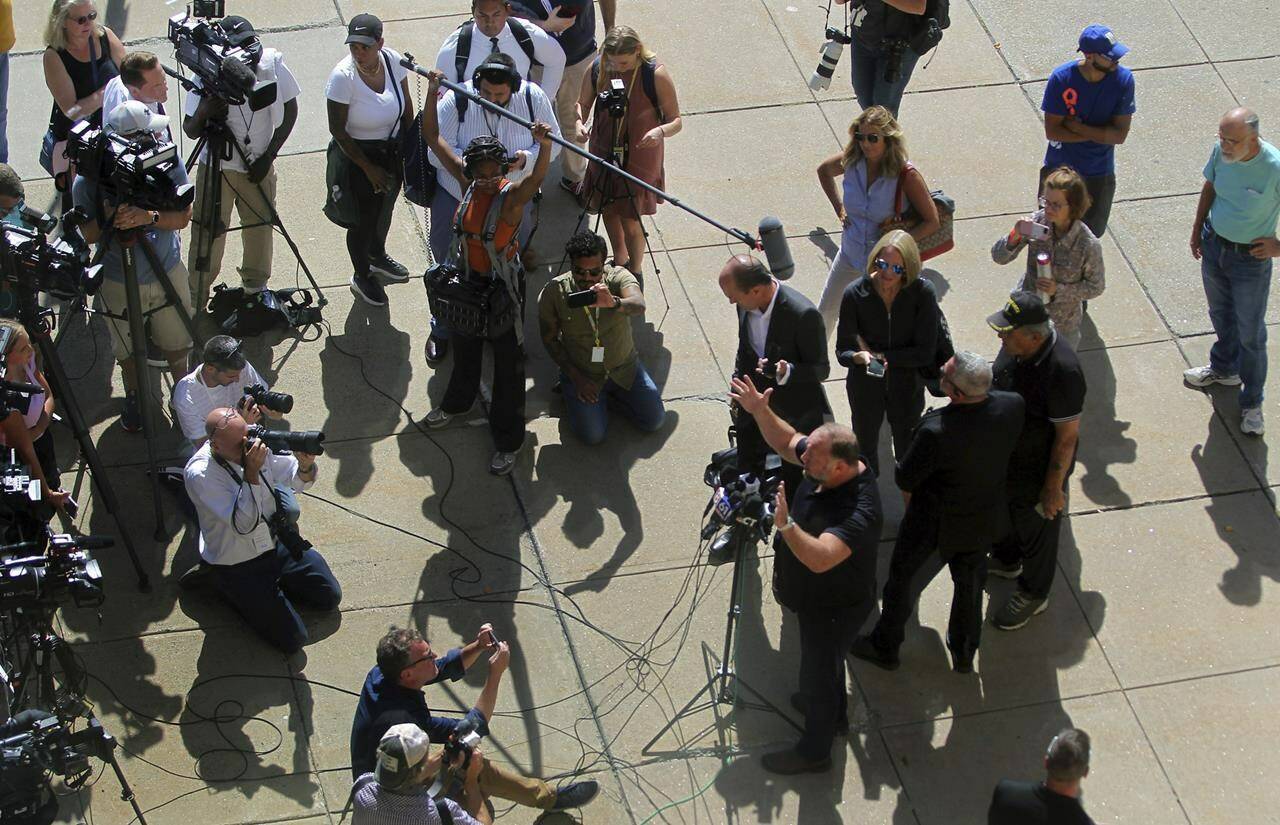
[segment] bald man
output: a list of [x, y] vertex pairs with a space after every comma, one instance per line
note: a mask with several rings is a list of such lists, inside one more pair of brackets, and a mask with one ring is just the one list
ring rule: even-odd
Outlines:
[[309, 641], [307, 630], [295, 607], [295, 602], [319, 611], [334, 611], [341, 601], [341, 589], [321, 554], [312, 547], [295, 557], [277, 538], [277, 528], [271, 521], [278, 509], [287, 509], [281, 487], [302, 492], [314, 483], [317, 473], [314, 455], [298, 452], [280, 455], [271, 452], [261, 440], [248, 438], [248, 425], [236, 409], [223, 407], [210, 412], [205, 423], [206, 441], [185, 465], [184, 477], [187, 493], [196, 507], [200, 529], [199, 551], [213, 585], [261, 637], [286, 654], [294, 653]]
[[[809, 432], [822, 423], [831, 412], [822, 385], [830, 371], [825, 324], [817, 308], [799, 292], [777, 281], [760, 260], [748, 255], [736, 255], [730, 258], [719, 274], [719, 287], [729, 302], [737, 308], [739, 317], [739, 342], [734, 375], [748, 376], [761, 391], [772, 389], [770, 407], [785, 422], [801, 432]], [[759, 471], [770, 450], [751, 415], [735, 415], [738, 437], [740, 469]], [[783, 473], [791, 490], [798, 489], [801, 472], [797, 464], [784, 464]]]
[[1261, 436], [1264, 432], [1262, 405], [1267, 369], [1266, 340], [1266, 313], [1273, 258], [1280, 256], [1280, 243], [1275, 234], [1280, 215], [1280, 150], [1261, 138], [1258, 114], [1246, 108], [1235, 108], [1223, 115], [1218, 128], [1218, 139], [1203, 173], [1205, 180], [1198, 204], [1190, 240], [1191, 255], [1201, 262], [1202, 278], [1216, 340], [1210, 351], [1209, 364], [1184, 371], [1184, 383], [1194, 388], [1206, 388], [1215, 384], [1239, 387], [1240, 429], [1246, 435]]

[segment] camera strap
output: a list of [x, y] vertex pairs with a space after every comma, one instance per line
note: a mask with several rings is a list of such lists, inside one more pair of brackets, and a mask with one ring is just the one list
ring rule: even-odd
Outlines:
[[[213, 454], [214, 461], [227, 472], [239, 487], [244, 487], [245, 479], [221, 456]], [[279, 491], [270, 482], [265, 473], [260, 470], [260, 482], [266, 484], [271, 493], [278, 512], [284, 512], [284, 504]], [[258, 521], [266, 525], [273, 540], [278, 541], [275, 528], [271, 520], [258, 509]], [[232, 518], [232, 525], [239, 534], [239, 531], [235, 524], [235, 513], [233, 509]], [[252, 529], [248, 532], [240, 535], [246, 535], [252, 533]]]

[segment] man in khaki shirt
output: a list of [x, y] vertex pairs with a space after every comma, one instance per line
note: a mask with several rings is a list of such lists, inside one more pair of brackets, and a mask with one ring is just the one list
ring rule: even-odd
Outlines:
[[[660, 394], [639, 358], [632, 338], [631, 317], [645, 313], [644, 299], [636, 278], [624, 268], [605, 265], [607, 247], [604, 239], [592, 232], [584, 230], [573, 236], [565, 247], [571, 270], [551, 280], [539, 296], [539, 324], [544, 347], [561, 371], [561, 382], [570, 429], [588, 445], [602, 442], [608, 426], [610, 405], [627, 416], [640, 429], [649, 433], [661, 428], [665, 413]], [[569, 306], [568, 296], [574, 292], [594, 291], [594, 299], [588, 306]]]

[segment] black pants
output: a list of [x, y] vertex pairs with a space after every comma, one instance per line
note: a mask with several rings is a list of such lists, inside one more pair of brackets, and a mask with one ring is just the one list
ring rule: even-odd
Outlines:
[[1023, 570], [1018, 580], [1018, 586], [1034, 598], [1046, 598], [1051, 588], [1056, 569], [1060, 533], [1065, 510], [1052, 520], [1043, 519], [1036, 511], [1041, 488], [1032, 481], [1017, 481], [1010, 479], [1008, 493], [1009, 533], [993, 545], [993, 556], [1004, 563], [1021, 562]]
[[971, 661], [978, 648], [981, 634], [983, 584], [986, 574], [986, 547], [975, 546], [971, 552], [956, 553], [944, 560], [938, 551], [939, 518], [919, 506], [909, 506], [901, 524], [893, 552], [888, 579], [884, 587], [880, 618], [871, 636], [878, 648], [896, 651], [903, 642], [906, 624], [916, 607], [920, 595], [945, 564], [949, 568], [954, 588], [947, 634], [947, 648], [960, 660]]
[[[503, 452], [515, 452], [522, 445], [525, 435], [524, 403], [525, 399], [524, 354], [513, 328], [490, 341], [493, 351], [493, 396], [488, 418], [496, 450]], [[464, 413], [472, 407], [478, 393], [482, 370], [485, 340], [456, 333], [452, 335], [454, 358], [454, 366], [441, 408], [444, 412], [454, 415]]]
[[47, 427], [45, 432], [32, 443], [33, 450], [39, 462], [47, 484], [52, 489], [56, 490], [60, 488], [60, 471], [58, 466], [54, 449], [54, 440], [51, 432]]
[[[1116, 187], [1115, 174], [1083, 178], [1092, 204], [1081, 219], [1096, 237], [1101, 238], [1107, 227]], [[1040, 173], [1040, 188], [1042, 192], [1044, 180], [1052, 170], [1048, 167], [1042, 167]]]
[[853, 367], [849, 372], [846, 385], [852, 416], [852, 427], [863, 454], [868, 458], [875, 473], [880, 476], [878, 448], [881, 424], [887, 416], [889, 422], [895, 455], [903, 456], [910, 444], [913, 431], [920, 419], [924, 408], [923, 386], [917, 368], [887, 368], [884, 376], [879, 378], [868, 375], [863, 367]]
[[[347, 230], [346, 243], [354, 271], [357, 275], [368, 276], [370, 269], [370, 258], [386, 255], [385, 246], [399, 189], [397, 182], [389, 192], [375, 193], [368, 178], [359, 167], [352, 164], [348, 180], [354, 198], [359, 208], [359, 222]], [[373, 149], [365, 148], [366, 153], [373, 159]], [[398, 181], [399, 173], [392, 170], [393, 177]]]
[[813, 761], [829, 758], [837, 722], [847, 720], [847, 695], [845, 673], [845, 655], [855, 635], [869, 613], [874, 599], [872, 595], [853, 606], [834, 608], [817, 608], [797, 612], [800, 635], [800, 692], [805, 700], [806, 708], [803, 733], [796, 749], [805, 758]]

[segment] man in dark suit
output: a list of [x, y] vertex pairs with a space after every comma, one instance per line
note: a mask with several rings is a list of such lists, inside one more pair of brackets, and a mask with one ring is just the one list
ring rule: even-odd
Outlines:
[[[830, 371], [825, 325], [817, 308], [799, 292], [778, 282], [759, 259], [744, 254], [731, 257], [719, 274], [719, 285], [726, 298], [739, 309], [739, 343], [734, 374], [749, 377], [760, 392], [772, 389], [770, 408], [784, 421], [800, 432], [809, 432], [822, 424], [830, 409], [822, 385]], [[751, 415], [736, 415], [740, 468], [760, 470], [770, 450]], [[803, 471], [796, 465], [784, 462], [783, 477], [790, 491], [798, 490]]]
[[1023, 399], [1015, 393], [990, 390], [993, 369], [981, 355], [960, 351], [943, 366], [940, 386], [952, 403], [927, 413], [917, 427], [909, 449], [896, 465], [896, 483], [910, 497], [893, 553], [889, 577], [884, 588], [881, 616], [871, 634], [855, 640], [852, 654], [888, 670], [896, 669], [906, 624], [922, 591], [945, 564], [950, 568], [954, 589], [947, 641], [956, 673], [970, 673], [979, 642], [986, 554], [999, 532], [1008, 462], [1021, 432], [1025, 413]]
[[1044, 758], [1046, 779], [1040, 783], [1001, 780], [994, 791], [988, 814], [988, 825], [1095, 825], [1081, 805], [1081, 782], [1089, 773], [1091, 743], [1088, 734], [1081, 729], [1067, 728], [1058, 733], [1049, 745]]

